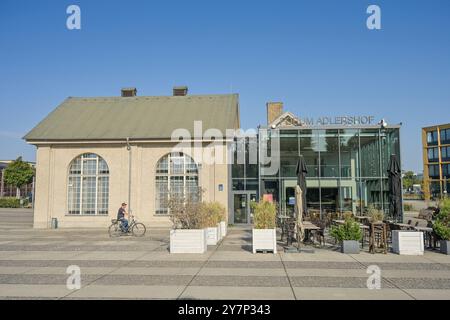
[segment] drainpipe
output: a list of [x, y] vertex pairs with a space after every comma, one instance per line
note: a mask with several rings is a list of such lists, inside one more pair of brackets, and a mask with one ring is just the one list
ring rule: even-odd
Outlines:
[[128, 201], [128, 212], [131, 213], [131, 162], [132, 158], [130, 142], [129, 141], [129, 137], [127, 137], [126, 140], [127, 149], [128, 153]]

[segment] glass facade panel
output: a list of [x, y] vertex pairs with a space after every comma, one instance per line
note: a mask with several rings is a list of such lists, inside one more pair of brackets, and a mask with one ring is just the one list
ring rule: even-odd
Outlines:
[[429, 131], [431, 132], [427, 132], [427, 142], [428, 146], [437, 145], [438, 143], [438, 138], [437, 131]]
[[320, 177], [340, 177], [339, 166], [339, 141], [338, 130], [319, 130], [319, 140], [320, 162]]
[[442, 147], [441, 150], [441, 155], [442, 161], [450, 161], [450, 146], [445, 146], [447, 147]]
[[429, 177], [432, 178], [438, 178], [439, 180], [440, 174], [439, 169], [439, 165], [430, 165], [428, 166], [429, 172]]
[[437, 146], [432, 148], [428, 148], [428, 161], [431, 162], [438, 162], [439, 160], [439, 154]]
[[307, 177], [319, 177], [319, 138], [317, 130], [300, 130], [300, 153], [303, 157], [306, 163], [307, 169], [308, 170]]
[[296, 165], [298, 160], [299, 152], [299, 145], [298, 134], [297, 130], [282, 130], [280, 133], [280, 177], [296, 177]]
[[450, 164], [442, 164], [442, 172], [443, 178], [450, 178]]
[[441, 129], [440, 132], [440, 143], [443, 144], [450, 144], [450, 129]]
[[360, 134], [360, 139], [361, 169], [361, 177], [381, 177], [380, 166], [380, 157], [379, 134], [379, 129], [361, 129]]
[[345, 129], [339, 131], [340, 147], [341, 177], [346, 178], [353, 177], [351, 178], [359, 177], [360, 173], [360, 169], [359, 140], [359, 131], [355, 129]]
[[380, 129], [380, 139], [381, 151], [382, 177], [388, 177], [388, 168], [390, 160], [390, 155], [396, 155], [399, 162], [401, 161], [400, 152], [400, 143], [399, 130], [393, 129]]

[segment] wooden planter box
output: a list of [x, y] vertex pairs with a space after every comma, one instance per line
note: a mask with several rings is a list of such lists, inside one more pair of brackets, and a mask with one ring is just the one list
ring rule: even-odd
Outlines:
[[227, 232], [227, 223], [225, 221], [221, 221], [220, 223], [221, 233], [222, 238], [226, 236]]
[[341, 252], [347, 254], [359, 254], [360, 252], [360, 246], [359, 241], [353, 240], [344, 240], [341, 245]]
[[402, 255], [424, 255], [424, 239], [423, 232], [394, 230], [392, 233], [392, 246], [393, 252]]
[[450, 255], [450, 241], [446, 240], [441, 240], [440, 243], [440, 252], [447, 255]]
[[217, 244], [220, 240], [220, 227], [208, 227], [207, 229], [206, 227], [207, 233], [207, 245], [217, 245]]
[[258, 251], [272, 251], [275, 255], [277, 252], [276, 233], [276, 229], [252, 229], [253, 251], [254, 254]]
[[205, 253], [207, 250], [207, 229], [195, 229], [191, 230], [185, 229], [170, 230], [170, 253]]

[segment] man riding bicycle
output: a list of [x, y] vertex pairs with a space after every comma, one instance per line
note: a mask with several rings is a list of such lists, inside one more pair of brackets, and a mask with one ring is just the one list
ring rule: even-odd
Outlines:
[[117, 216], [117, 220], [120, 221], [121, 225], [121, 228], [123, 232], [128, 232], [128, 219], [127, 221], [128, 214], [126, 211], [127, 204], [126, 203], [122, 203], [121, 207], [119, 208]]

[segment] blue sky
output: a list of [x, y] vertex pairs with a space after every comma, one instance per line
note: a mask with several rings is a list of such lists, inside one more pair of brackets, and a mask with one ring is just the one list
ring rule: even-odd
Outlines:
[[[20, 138], [68, 96], [118, 96], [121, 87], [136, 86], [140, 95], [170, 95], [173, 85], [188, 85], [191, 94], [226, 93], [233, 91], [240, 94], [242, 128], [251, 128], [266, 122], [265, 103], [269, 101], [283, 101], [287, 110], [304, 117], [351, 115], [374, 115], [376, 119], [384, 118], [390, 123], [402, 123], [402, 152], [404, 169], [422, 171], [420, 127], [450, 121], [450, 0], [371, 1], [357, 0], [333, 1], [242, 0], [140, 1], [135, 0], [41, 1], [0, 0], [0, 159], [10, 159], [21, 155], [28, 160], [35, 160], [35, 149]], [[366, 9], [371, 4], [380, 5], [382, 14], [382, 30], [367, 30], [366, 25]], [[75, 3], [81, 7], [82, 30], [67, 30], [66, 25], [66, 7]]]

